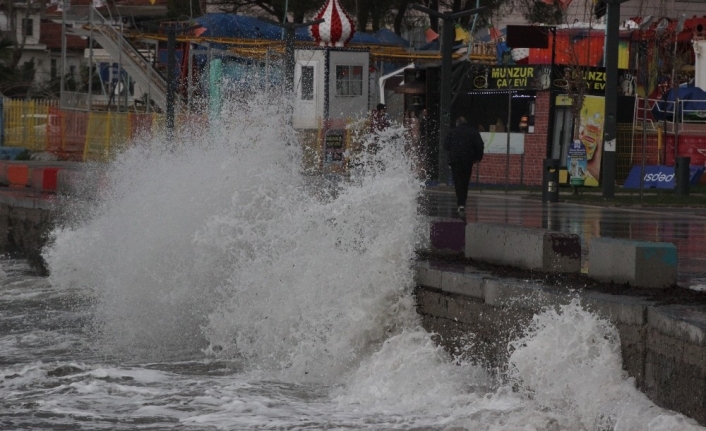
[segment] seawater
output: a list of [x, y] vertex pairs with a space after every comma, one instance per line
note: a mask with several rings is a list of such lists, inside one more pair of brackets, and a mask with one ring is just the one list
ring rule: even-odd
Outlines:
[[335, 181], [306, 170], [306, 157], [287, 120], [288, 105], [259, 94], [240, 102], [227, 104], [210, 129], [185, 124], [173, 140], [149, 136], [133, 144], [104, 169], [97, 199], [68, 206], [66, 222], [54, 231], [44, 254], [51, 276], [36, 276], [22, 260], [2, 259], [0, 277], [0, 429], [225, 430], [277, 429], [294, 430], [700, 430], [694, 421], [651, 404], [622, 370], [617, 331], [611, 324], [583, 310], [578, 302], [538, 314], [525, 332], [507, 346], [511, 358], [505, 370], [490, 370], [471, 359], [454, 358], [435, 344], [414, 310], [412, 262], [428, 236], [428, 223], [417, 205], [424, 189], [401, 128], [392, 128], [381, 135], [377, 152], [361, 159], [348, 179]]

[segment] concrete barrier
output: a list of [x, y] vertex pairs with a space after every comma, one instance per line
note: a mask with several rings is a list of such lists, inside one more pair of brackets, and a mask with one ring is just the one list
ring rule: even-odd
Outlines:
[[543, 229], [534, 229], [512, 226], [483, 223], [470, 223], [466, 226], [465, 243], [465, 256], [477, 260], [502, 265], [509, 265], [525, 269], [538, 270], [546, 272], [580, 272], [581, 252], [580, 239], [578, 235], [555, 232]]
[[675, 244], [660, 242], [650, 242], [601, 237], [592, 239], [589, 249], [589, 276], [597, 280], [622, 284], [627, 283], [634, 286], [653, 288], [662, 288], [675, 285], [677, 277], [677, 250]]
[[464, 251], [465, 239], [465, 222], [459, 219], [443, 218], [432, 218], [430, 224], [430, 241], [432, 250], [446, 252], [455, 252], [460, 253]]
[[57, 188], [57, 178], [60, 168], [46, 167], [36, 168], [32, 169], [30, 186], [34, 189], [43, 192], [56, 192]]
[[7, 175], [8, 185], [11, 187], [27, 187], [29, 180], [29, 167], [25, 164], [13, 164], [7, 166]]

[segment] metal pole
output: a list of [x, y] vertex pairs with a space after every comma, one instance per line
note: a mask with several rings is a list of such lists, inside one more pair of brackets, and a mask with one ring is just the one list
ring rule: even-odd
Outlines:
[[295, 41], [295, 31], [296, 27], [292, 25], [288, 25], [282, 30], [286, 30], [285, 51], [285, 91], [288, 96], [292, 94], [294, 87], [295, 57], [294, 43]]
[[[554, 130], [555, 124], [555, 114], [556, 110], [555, 108], [556, 102], [554, 85], [550, 85], [549, 92], [549, 108], [548, 131]], [[552, 33], [552, 46], [551, 55], [550, 82], [553, 83], [555, 78], [556, 47], [556, 27], [550, 27], [548, 28]], [[553, 143], [553, 133], [548, 132], [547, 137], [546, 152], [545, 157], [551, 158]], [[563, 144], [563, 140], [560, 139], [559, 144], [559, 153], [561, 156], [561, 148]], [[536, 96], [535, 98], [535, 116], [536, 114]]]
[[678, 149], [679, 133], [683, 110], [679, 108], [680, 100], [677, 94], [675, 98], [674, 105], [673, 119], [674, 127], [674, 162], [676, 168], [676, 160], [678, 156]]
[[607, 199], [614, 199], [616, 165], [617, 117], [617, 96], [618, 62], [619, 29], [620, 11], [620, 3], [627, 0], [607, 0], [607, 9], [606, 40], [605, 54], [606, 74], [605, 101], [605, 117], [602, 161], [603, 165], [601, 182], [603, 191], [602, 196]]
[[167, 138], [171, 141], [174, 135], [174, 127], [175, 93], [176, 89], [175, 80], [175, 70], [176, 60], [175, 56], [176, 42], [176, 31], [175, 24], [171, 24], [167, 27], [168, 37], [167, 46], [168, 50], [167, 73], [167, 109], [166, 116]]
[[681, 14], [681, 16], [675, 29], [674, 36], [675, 40], [674, 42], [672, 62], [671, 81], [673, 88], [678, 88], [678, 85], [675, 85], [676, 76], [675, 66], [677, 51], [677, 44], [679, 33], [681, 33], [683, 29], [684, 25], [685, 18], [685, 14]]
[[[121, 36], [119, 39], [119, 58], [117, 74], [117, 81], [115, 90], [120, 88], [120, 84], [122, 81], [122, 65], [123, 39], [122, 35], [124, 34], [123, 27], [122, 19], [120, 19], [120, 32]], [[116, 103], [117, 112], [120, 112], [120, 108], [121, 100], [120, 94], [114, 94]]]
[[440, 107], [439, 130], [438, 140], [439, 170], [438, 177], [439, 183], [446, 183], [449, 177], [450, 171], [447, 161], [447, 155], [443, 148], [443, 143], [450, 126], [451, 84], [451, 72], [453, 48], [454, 39], [455, 39], [454, 21], [459, 18], [480, 12], [487, 7], [483, 7], [455, 13], [443, 13], [415, 4], [410, 7], [426, 13], [432, 17], [442, 19], [443, 23], [441, 43], [441, 53], [442, 57], [441, 72], [440, 97]]
[[93, 34], [94, 6], [91, 5], [89, 8], [89, 24], [90, 28], [89, 53], [89, 67], [88, 90], [88, 110], [90, 114], [92, 107], [92, 93], [93, 91], [92, 86], [94, 67], [93, 52], [94, 54]]
[[506, 143], [506, 152], [505, 187], [505, 193], [509, 192], [508, 191], [509, 178], [510, 160], [510, 129], [512, 106], [511, 107], [512, 100], [512, 89], [508, 93], [508, 117], [506, 129], [507, 138]]
[[642, 148], [641, 167], [640, 190], [640, 202], [643, 202], [645, 169], [646, 149], [646, 131], [647, 125], [646, 121], [648, 101], [648, 94], [649, 78], [647, 60], [647, 45], [645, 41], [641, 40], [639, 49], [642, 56], [643, 67], [645, 72], [645, 81], [643, 85], [644, 90], [643, 107], [642, 136]]
[[439, 184], [446, 184], [449, 178], [450, 170], [448, 163], [448, 156], [441, 144], [446, 137], [450, 126], [451, 76], [452, 58], [452, 52], [455, 35], [455, 31], [453, 25], [453, 20], [444, 18], [442, 22], [443, 27], [442, 30], [441, 53], [442, 57], [441, 70], [440, 101], [440, 110], [439, 133], [440, 140], [439, 151]]
[[60, 106], [64, 109], [65, 91], [66, 91], [65, 84], [66, 86], [65, 79], [67, 66], [66, 63], [67, 39], [66, 38], [66, 23], [67, 19], [66, 12], [68, 5], [68, 0], [62, 0], [62, 12], [61, 41], [61, 68], [60, 91]]
[[187, 100], [188, 106], [188, 111], [191, 112], [193, 95], [193, 45], [190, 41], [188, 47], [189, 52], [188, 65], [189, 68], [188, 73], [188, 102]]

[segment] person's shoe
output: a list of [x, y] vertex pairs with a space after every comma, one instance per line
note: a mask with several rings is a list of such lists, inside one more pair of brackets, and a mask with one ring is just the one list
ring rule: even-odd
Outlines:
[[458, 208], [458, 212], [465, 212], [465, 207], [463, 206], [459, 206]]

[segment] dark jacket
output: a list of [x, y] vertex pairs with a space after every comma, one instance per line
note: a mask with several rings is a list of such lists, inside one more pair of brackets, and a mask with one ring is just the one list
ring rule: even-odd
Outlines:
[[444, 145], [445, 150], [449, 152], [449, 164], [459, 163], [467, 165], [478, 162], [483, 159], [484, 149], [484, 142], [476, 129], [467, 124], [462, 124], [450, 129], [445, 140]]

